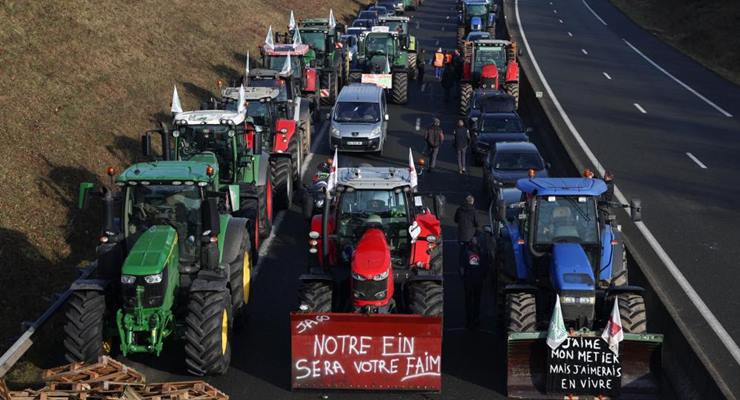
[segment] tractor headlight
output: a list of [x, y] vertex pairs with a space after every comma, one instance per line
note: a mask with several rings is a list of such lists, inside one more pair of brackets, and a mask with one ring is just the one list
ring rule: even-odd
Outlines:
[[437, 237], [433, 235], [429, 235], [426, 237], [426, 241], [430, 243], [435, 243], [437, 241]]
[[124, 284], [134, 284], [136, 280], [136, 278], [135, 276], [127, 275], [122, 275], [121, 278], [121, 283]]
[[315, 203], [316, 207], [323, 207], [324, 203], [324, 199], [317, 199]]
[[389, 274], [389, 271], [386, 270], [385, 272], [375, 275], [373, 278], [374, 281], [381, 281], [387, 278]]
[[157, 273], [159, 274], [149, 275], [144, 277], [145, 282], [148, 284], [155, 284], [160, 283], [162, 282], [163, 274], [161, 273]]
[[591, 305], [595, 304], [595, 297], [585, 297], [567, 296], [563, 296], [560, 301], [564, 304], [572, 304]]
[[380, 300], [386, 298], [387, 294], [387, 290], [382, 290], [384, 291], [380, 291], [375, 294], [375, 298]]
[[318, 239], [320, 236], [319, 232], [315, 231], [310, 231], [309, 234], [309, 238], [314, 239]]
[[352, 272], [352, 278], [358, 281], [366, 281], [367, 279], [361, 275], [354, 272]]

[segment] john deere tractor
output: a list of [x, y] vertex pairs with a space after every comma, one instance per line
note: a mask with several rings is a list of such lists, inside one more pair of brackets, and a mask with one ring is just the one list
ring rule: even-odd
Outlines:
[[341, 52], [336, 48], [341, 29], [333, 20], [333, 16], [330, 18], [306, 19], [299, 21], [298, 28], [302, 42], [310, 46], [310, 51], [304, 57], [305, 63], [316, 68], [318, 72], [320, 84], [320, 92], [321, 104], [332, 105], [345, 81], [344, 61]]
[[495, 37], [496, 5], [492, 0], [463, 0], [458, 7], [458, 17], [457, 40], [458, 48], [462, 48], [463, 42], [468, 33], [478, 31], [487, 31], [493, 37]]
[[[230, 213], [239, 210], [239, 185], [221, 185], [219, 181], [219, 164], [214, 154], [203, 152], [186, 160], [163, 160], [131, 165], [115, 178], [115, 186], [99, 188], [105, 208], [103, 230], [99, 239], [97, 267], [93, 278], [75, 281], [65, 314], [64, 345], [68, 361], [94, 362], [101, 354], [121, 352], [124, 356], [139, 353], [160, 355], [166, 343], [181, 337], [184, 345], [184, 369], [195, 375], [223, 374], [230, 365], [232, 329], [237, 314], [242, 313], [249, 299], [251, 274], [251, 245], [247, 219], [234, 217]], [[80, 188], [80, 206], [84, 208], [94, 185], [84, 182]], [[114, 173], [109, 169], [112, 181]]]
[[397, 104], [406, 104], [408, 97], [408, 78], [414, 79], [416, 72], [415, 58], [410, 58], [408, 52], [403, 49], [398, 32], [391, 32], [387, 26], [381, 27], [373, 27], [372, 31], [361, 33], [358, 52], [351, 65], [350, 82], [357, 82], [374, 83], [389, 91], [393, 102]]

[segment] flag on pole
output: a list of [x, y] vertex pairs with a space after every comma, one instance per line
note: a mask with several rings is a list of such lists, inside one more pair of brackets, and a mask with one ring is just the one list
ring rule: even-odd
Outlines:
[[302, 39], [300, 33], [301, 32], [297, 29], [294, 30], [293, 41], [293, 46], [294, 48], [302, 44]]
[[418, 177], [413, 158], [413, 156], [411, 148], [409, 148], [409, 163], [410, 181], [410, 185], [412, 189], [412, 190], [416, 188], [418, 184]]
[[338, 150], [335, 148], [335, 152], [331, 167], [330, 168], [330, 172], [329, 176], [327, 180], [326, 195], [327, 198], [330, 198], [330, 194], [336, 187], [338, 183], [337, 168], [338, 170]]
[[242, 84], [239, 89], [238, 105], [237, 112], [241, 113], [246, 111], [246, 95], [244, 85]]
[[179, 113], [183, 112], [182, 106], [179, 97], [176, 87], [175, 85], [174, 87], [171, 105], [171, 111], [174, 115], [174, 113]]
[[560, 302], [559, 295], [556, 295], [556, 301], [551, 319], [549, 324], [548, 333], [546, 341], [549, 347], [554, 350], [560, 346], [568, 337], [563, 318]]
[[624, 340], [624, 334], [622, 326], [618, 303], [618, 298], [615, 298], [613, 309], [608, 322], [601, 336], [608, 344], [611, 351], [617, 355], [619, 354], [619, 343]]
[[280, 70], [280, 75], [292, 75], [292, 66], [291, 57], [289, 53], [286, 57], [284, 64], [281, 71]]
[[296, 23], [293, 10], [291, 10], [290, 15], [289, 23], [288, 26], [289, 30], [293, 30], [297, 27]]
[[382, 72], [385, 74], [390, 74], [391, 70], [390, 66], [390, 62], [388, 56], [386, 55], [384, 71]]
[[333, 13], [333, 9], [330, 9], [329, 20], [329, 27], [330, 29], [334, 29], [336, 26], [336, 21]]
[[248, 50], [246, 57], [245, 76], [246, 79], [249, 75], [250, 71], [250, 54]]
[[272, 27], [270, 24], [265, 40], [265, 46], [271, 49], [274, 48], [274, 41]]

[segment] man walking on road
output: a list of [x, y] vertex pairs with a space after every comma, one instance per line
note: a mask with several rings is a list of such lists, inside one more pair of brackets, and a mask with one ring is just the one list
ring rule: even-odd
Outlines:
[[422, 48], [421, 51], [417, 60], [417, 80], [421, 86], [422, 83], [423, 85], [425, 71], [426, 57], [426, 51]]
[[475, 200], [471, 194], [468, 194], [465, 199], [465, 203], [456, 210], [454, 220], [457, 225], [457, 234], [459, 245], [459, 257], [458, 264], [460, 272], [465, 284], [467, 324], [469, 328], [476, 326], [478, 316], [477, 312], [480, 302], [480, 292], [484, 277], [484, 271], [471, 271], [476, 266], [470, 266], [470, 256], [472, 251], [477, 251], [479, 263], [482, 255], [479, 247], [477, 241], [474, 241], [482, 225], [474, 206]]
[[459, 268], [459, 273], [462, 279], [464, 287], [466, 318], [466, 327], [469, 329], [475, 329], [479, 327], [481, 295], [489, 264], [489, 261], [476, 236], [474, 237], [460, 249], [463, 254]]
[[430, 159], [429, 169], [430, 173], [436, 166], [436, 161], [440, 146], [444, 140], [444, 134], [441, 128], [441, 123], [438, 118], [434, 118], [433, 125], [426, 130], [425, 139], [427, 147], [427, 154]]
[[466, 153], [471, 139], [469, 130], [465, 126], [464, 122], [461, 118], [458, 122], [454, 132], [454, 144], [457, 152], [458, 168], [460, 174], [466, 174]]
[[445, 63], [445, 56], [440, 46], [437, 50], [434, 55], [433, 61], [433, 65], [435, 73], [435, 78], [439, 80], [442, 76], [442, 71], [444, 67]]

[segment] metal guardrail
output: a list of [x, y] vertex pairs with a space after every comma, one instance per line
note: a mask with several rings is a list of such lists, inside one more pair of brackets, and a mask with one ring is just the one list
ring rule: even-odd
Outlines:
[[[70, 288], [57, 297], [56, 301], [38, 318], [29, 326], [26, 330], [0, 358], [0, 378], [4, 377], [7, 373], [28, 350], [34, 343], [32, 339], [33, 335], [37, 332], [50, 317], [55, 314], [58, 310], [67, 300], [72, 292]], [[97, 262], [93, 262], [81, 272], [79, 279], [85, 279], [91, 275], [97, 267]]]

